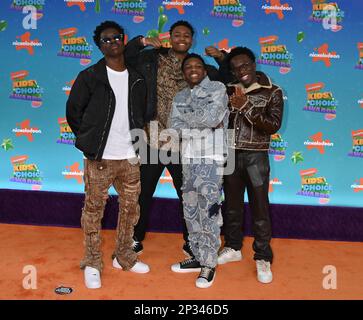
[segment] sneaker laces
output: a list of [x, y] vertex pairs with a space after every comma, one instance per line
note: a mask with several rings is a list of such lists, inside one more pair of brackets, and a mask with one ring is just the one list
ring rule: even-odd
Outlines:
[[192, 258], [185, 260], [180, 263], [181, 266], [183, 266], [191, 263], [195, 261], [195, 258]]
[[132, 246], [133, 249], [135, 249], [140, 242], [139, 241], [135, 241], [134, 239]]
[[224, 255], [228, 253], [229, 252], [231, 252], [235, 250], [229, 247], [224, 247], [220, 253], [220, 255]]
[[258, 262], [258, 266], [261, 271], [264, 272], [269, 272], [270, 270], [270, 263], [263, 260], [259, 260]]
[[201, 270], [201, 272], [199, 276], [199, 277], [204, 278], [206, 278], [207, 279], [209, 275], [209, 274], [212, 270], [211, 268], [207, 267], [203, 267]]

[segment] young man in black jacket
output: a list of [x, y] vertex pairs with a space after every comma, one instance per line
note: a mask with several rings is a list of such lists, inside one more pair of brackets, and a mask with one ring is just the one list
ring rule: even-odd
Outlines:
[[[164, 163], [159, 159], [179, 159], [179, 155], [162, 149], [166, 142], [158, 138], [161, 131], [168, 128], [168, 121], [172, 107], [172, 101], [177, 92], [187, 87], [181, 68], [181, 64], [192, 45], [194, 32], [193, 27], [187, 22], [182, 20], [174, 23], [170, 29], [170, 38], [171, 48], [162, 48], [158, 38], [145, 38], [141, 36], [136, 37], [127, 43], [125, 54], [126, 58], [145, 78], [148, 90], [147, 99], [146, 121], [151, 121], [146, 127], [148, 143], [147, 150], [148, 155], [153, 154], [157, 161], [153, 162], [151, 157], [142, 160], [141, 172], [140, 216], [139, 223], [135, 226], [134, 241], [134, 251], [140, 254], [143, 249], [142, 241], [144, 240], [152, 198], [160, 177], [166, 166], [170, 174], [180, 201], [180, 215], [183, 217], [182, 203], [182, 167], [179, 160], [175, 163]], [[183, 251], [189, 257], [193, 256], [188, 239], [188, 234], [185, 223], [183, 218], [183, 236], [184, 240]], [[210, 65], [205, 65], [210, 80], [218, 80], [218, 70]], [[143, 50], [148, 46], [153, 46], [152, 50]]]
[[101, 287], [101, 280], [100, 276], [103, 266], [101, 248], [101, 223], [108, 194], [109, 187], [113, 185], [119, 195], [119, 215], [117, 228], [116, 247], [113, 256], [113, 266], [119, 269], [128, 270], [138, 273], [146, 273], [150, 270], [147, 265], [137, 260], [137, 255], [131, 248], [132, 244], [133, 229], [139, 218], [140, 170], [139, 161], [133, 146], [133, 136], [130, 130], [143, 128], [146, 102], [146, 87], [144, 79], [135, 71], [125, 64], [124, 53], [124, 29], [113, 21], [105, 21], [95, 28], [94, 35], [94, 41], [105, 57], [80, 73], [73, 86], [67, 103], [66, 110], [67, 121], [76, 137], [76, 147], [83, 152], [85, 158], [84, 162], [85, 202], [82, 213], [81, 223], [84, 233], [85, 255], [80, 267], [84, 270], [85, 283], [87, 287], [92, 289]]

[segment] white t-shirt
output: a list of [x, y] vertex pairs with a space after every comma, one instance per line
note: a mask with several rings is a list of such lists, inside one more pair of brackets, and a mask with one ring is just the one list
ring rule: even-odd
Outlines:
[[115, 110], [111, 125], [110, 130], [104, 152], [102, 158], [112, 160], [119, 160], [132, 158], [136, 156], [134, 149], [132, 145], [129, 124], [128, 99], [128, 87], [129, 75], [127, 70], [120, 72], [114, 70], [106, 66], [109, 81], [116, 98]]

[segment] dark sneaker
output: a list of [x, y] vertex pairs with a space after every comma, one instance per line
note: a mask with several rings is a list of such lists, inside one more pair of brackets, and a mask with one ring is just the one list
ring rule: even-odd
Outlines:
[[196, 287], [201, 288], [206, 288], [210, 287], [213, 283], [215, 278], [216, 272], [216, 268], [202, 267], [201, 271], [196, 281]]
[[134, 240], [133, 241], [132, 248], [134, 252], [138, 255], [140, 255], [143, 251], [143, 247], [142, 242]]
[[171, 266], [171, 270], [178, 273], [182, 273], [199, 272], [201, 271], [201, 267], [199, 262], [194, 258], [190, 258], [192, 259], [188, 259], [176, 264], [174, 264]]
[[183, 248], [183, 252], [186, 256], [188, 258], [193, 258], [194, 256], [192, 251], [191, 246], [189, 241], [188, 241], [184, 243]]

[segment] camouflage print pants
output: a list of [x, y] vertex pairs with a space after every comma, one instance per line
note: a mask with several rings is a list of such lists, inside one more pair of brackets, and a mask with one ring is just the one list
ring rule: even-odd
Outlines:
[[222, 224], [221, 205], [221, 193], [223, 177], [223, 164], [209, 159], [197, 159], [200, 163], [183, 164], [183, 198], [184, 216], [189, 234], [189, 239], [194, 256], [199, 261], [202, 266], [215, 267], [217, 264], [218, 251], [221, 245], [220, 236], [220, 228]]
[[134, 227], [138, 220], [140, 214], [138, 200], [140, 192], [140, 166], [137, 158], [126, 160], [106, 160], [98, 161], [85, 159], [84, 164], [84, 177], [86, 198], [82, 213], [81, 223], [84, 233], [85, 256], [81, 263], [82, 269], [88, 266], [95, 268], [102, 272], [103, 266], [101, 248], [101, 220], [103, 216], [109, 188], [113, 185], [119, 196], [118, 200], [119, 204], [118, 222], [116, 232], [116, 248], [113, 254], [112, 258], [116, 257], [120, 265], [126, 270], [132, 268], [137, 260], [137, 256], [132, 249], [132, 239]]

